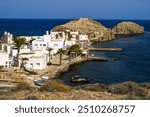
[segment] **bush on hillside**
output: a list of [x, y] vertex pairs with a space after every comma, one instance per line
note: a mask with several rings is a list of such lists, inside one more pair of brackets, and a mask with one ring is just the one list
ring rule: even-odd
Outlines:
[[80, 87], [84, 90], [91, 91], [98, 91], [103, 92], [107, 91], [107, 89], [105, 85], [97, 83], [98, 84], [91, 84], [82, 86]]
[[28, 82], [24, 81], [20, 81], [20, 82], [17, 87], [17, 90], [30, 90], [31, 88], [31, 84]]
[[108, 92], [116, 94], [127, 94], [127, 98], [125, 99], [135, 100], [146, 99], [150, 99], [150, 96], [148, 92], [147, 88], [144, 87], [137, 83], [131, 82], [125, 82], [123, 83], [113, 84], [108, 86]]
[[51, 92], [55, 91], [66, 92], [71, 90], [71, 87], [65, 84], [61, 81], [57, 80], [52, 80], [45, 82], [45, 83], [40, 89], [40, 91], [53, 91]]

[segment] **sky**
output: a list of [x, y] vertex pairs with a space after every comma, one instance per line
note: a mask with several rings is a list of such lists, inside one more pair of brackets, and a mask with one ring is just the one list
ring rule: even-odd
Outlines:
[[86, 17], [94, 19], [146, 19], [146, 20], [150, 19], [150, 0], [0, 0], [0, 18], [29, 18], [33, 19], [37, 18], [44, 19], [71, 19], [83, 17]]

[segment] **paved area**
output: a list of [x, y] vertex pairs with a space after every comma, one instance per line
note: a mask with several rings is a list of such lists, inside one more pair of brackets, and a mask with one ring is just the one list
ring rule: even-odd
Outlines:
[[[60, 64], [60, 55], [59, 54], [57, 55], [53, 58], [51, 62], [52, 62], [52, 65], [48, 66], [47, 67], [44, 71], [39, 71], [38, 74], [40, 74], [42, 76], [50, 76], [56, 72], [56, 69], [60, 66], [59, 62]], [[65, 64], [69, 62], [68, 57], [67, 55], [62, 55], [62, 64]]]

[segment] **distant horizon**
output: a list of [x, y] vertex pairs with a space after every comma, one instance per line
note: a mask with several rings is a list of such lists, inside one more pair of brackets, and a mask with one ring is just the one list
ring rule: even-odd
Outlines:
[[[1, 19], [16, 19], [20, 20], [18, 19], [22, 20], [20, 19], [25, 20], [29, 20], [27, 19], [31, 20], [29, 19], [33, 20], [31, 19], [36, 20], [69, 20], [80, 19], [78, 18], [0, 18]], [[86, 18], [96, 20], [150, 20], [150, 19], [118, 19], [120, 18], [116, 19], [112, 19], [102, 18], [93, 18], [83, 17], [79, 17], [82, 18]]]

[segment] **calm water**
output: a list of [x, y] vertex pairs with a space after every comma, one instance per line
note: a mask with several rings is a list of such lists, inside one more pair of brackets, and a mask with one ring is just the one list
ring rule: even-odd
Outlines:
[[[111, 42], [94, 44], [91, 46], [98, 47], [120, 47], [124, 49], [124, 51], [122, 52], [91, 52], [94, 53], [96, 57], [97, 56], [104, 56], [109, 58], [109, 62], [88, 62], [77, 65], [76, 64], [73, 68], [72, 67], [70, 72], [66, 73], [60, 77], [67, 83], [70, 84], [70, 79], [72, 75], [81, 75], [85, 77], [90, 79], [91, 83], [105, 83], [107, 84], [121, 82], [125, 81], [146, 82], [150, 82], [150, 21], [146, 20], [137, 20], [133, 22], [135, 22], [139, 24], [144, 26], [145, 28], [146, 33], [141, 35], [131, 36], [118, 36], [116, 40]], [[5, 19], [1, 19], [0, 22], [0, 35], [2, 35], [4, 31], [8, 31], [16, 35], [42, 35], [44, 34], [46, 30], [51, 30], [54, 26], [66, 23], [67, 22], [71, 20], [33, 20], [35, 19], [29, 20]], [[97, 20], [99, 21], [105, 26], [109, 28], [111, 28], [121, 21], [122, 20]], [[112, 57], [116, 57], [120, 59], [117, 61], [112, 61]]]

